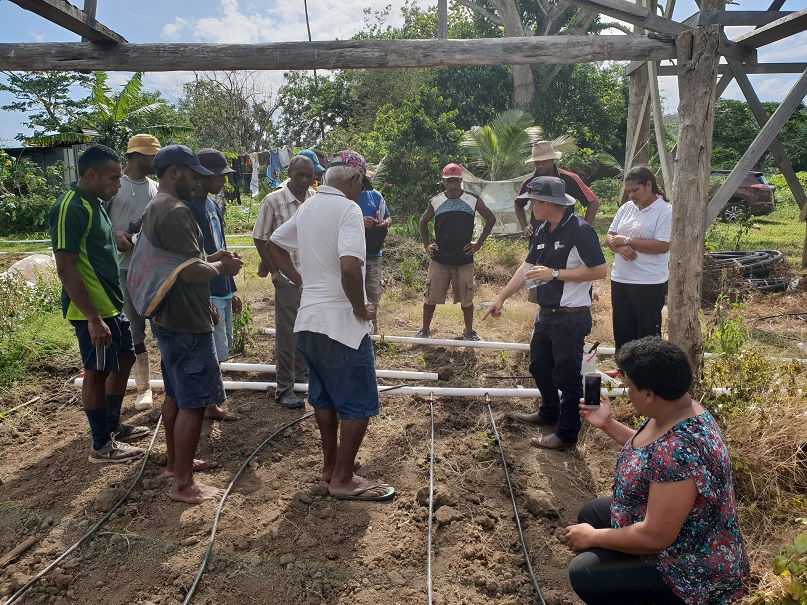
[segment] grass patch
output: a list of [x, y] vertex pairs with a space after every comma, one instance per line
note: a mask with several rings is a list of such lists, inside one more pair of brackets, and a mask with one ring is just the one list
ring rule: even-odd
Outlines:
[[67, 353], [74, 354], [77, 346], [73, 329], [57, 312], [43, 312], [28, 316], [20, 326], [0, 338], [0, 393], [7, 392], [18, 387], [34, 383], [41, 374], [36, 370], [46, 362], [50, 366], [53, 359], [62, 356]]

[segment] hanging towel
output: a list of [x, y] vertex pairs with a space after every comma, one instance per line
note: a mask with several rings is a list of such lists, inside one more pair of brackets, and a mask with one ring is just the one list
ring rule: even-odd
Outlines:
[[259, 193], [259, 187], [258, 166], [259, 166], [257, 153], [249, 153], [250, 160], [252, 167], [252, 171], [250, 184], [250, 188], [251, 196], [254, 197]]
[[289, 165], [294, 154], [292, 149], [289, 145], [285, 145], [278, 150], [279, 159], [282, 167], [284, 169]]
[[278, 149], [269, 151], [270, 157], [269, 164], [267, 170], [267, 180], [271, 188], [279, 186], [281, 172], [283, 168], [280, 161]]

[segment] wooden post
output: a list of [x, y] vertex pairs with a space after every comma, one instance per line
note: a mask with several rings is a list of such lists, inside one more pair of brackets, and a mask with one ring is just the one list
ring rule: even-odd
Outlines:
[[702, 26], [693, 31], [683, 32], [676, 37], [679, 95], [679, 107], [680, 131], [674, 167], [674, 177], [671, 191], [673, 232], [671, 247], [668, 305], [668, 325], [669, 339], [683, 349], [692, 363], [695, 376], [699, 376], [702, 362], [702, 348], [699, 316], [703, 270], [705, 229], [704, 220], [708, 191], [715, 103], [715, 83], [718, 61], [719, 26]]
[[448, 40], [448, 16], [447, 18], [448, 10], [447, 6], [448, 4], [448, 0], [438, 0], [437, 7], [438, 11], [438, 33], [437, 38], [440, 40]]
[[[96, 19], [97, 9], [97, 0], [84, 0], [84, 11], [86, 15], [92, 19]], [[82, 37], [81, 40], [83, 42], [88, 42], [90, 41], [87, 37]]]
[[[626, 138], [626, 150], [624, 162], [624, 172], [637, 165], [646, 165], [649, 160], [649, 152], [648, 139], [650, 119], [650, 99], [648, 69], [637, 69], [629, 74], [629, 93]], [[620, 206], [626, 201], [627, 197], [623, 182], [619, 202]], [[640, 26], [634, 25], [634, 34], [641, 34], [645, 31]], [[636, 0], [637, 4], [644, 6], [643, 0]], [[655, 1], [651, 4], [655, 7]]]

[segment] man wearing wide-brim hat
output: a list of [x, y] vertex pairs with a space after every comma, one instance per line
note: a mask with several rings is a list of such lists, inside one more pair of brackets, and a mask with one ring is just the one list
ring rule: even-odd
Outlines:
[[532, 216], [529, 221], [526, 214], [527, 199], [522, 195], [527, 191], [527, 186], [535, 177], [548, 176], [559, 178], [564, 182], [566, 195], [570, 196], [585, 208], [585, 221], [592, 225], [599, 207], [599, 203], [595, 194], [589, 189], [578, 175], [572, 172], [559, 169], [554, 162], [562, 157], [562, 153], [553, 149], [551, 141], [538, 141], [533, 145], [531, 157], [525, 163], [533, 163], [535, 167], [535, 173], [523, 182], [515, 201], [514, 208], [517, 219], [525, 236], [530, 236], [538, 225], [538, 221]]
[[581, 425], [577, 405], [583, 394], [581, 367], [585, 338], [591, 330], [592, 281], [606, 278], [606, 264], [598, 236], [592, 227], [574, 214], [575, 199], [566, 193], [563, 179], [555, 177], [535, 177], [528, 183], [524, 194], [534, 218], [540, 222], [530, 242], [530, 249], [525, 261], [491, 305], [483, 318], [499, 316], [506, 300], [526, 285], [528, 279], [535, 285], [535, 300], [539, 305], [530, 346], [530, 371], [541, 393], [540, 407], [535, 413], [515, 415], [517, 419], [528, 424], [554, 427], [553, 433], [531, 439], [531, 446], [548, 449], [563, 449], [575, 446]]

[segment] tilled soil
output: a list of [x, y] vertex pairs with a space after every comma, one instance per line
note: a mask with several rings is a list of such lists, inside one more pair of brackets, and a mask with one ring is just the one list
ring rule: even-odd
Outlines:
[[[195, 603], [230, 604], [427, 603], [427, 556], [430, 424], [428, 397], [383, 396], [380, 416], [372, 420], [360, 454], [362, 476], [393, 484], [398, 494], [385, 503], [347, 502], [330, 498], [321, 475], [319, 438], [313, 418], [303, 420], [268, 442], [244, 471], [223, 507], [207, 568], [191, 601]], [[0, 528], [0, 556], [32, 536], [37, 543], [0, 571], [0, 595], [9, 596], [75, 542], [109, 510], [136, 479], [141, 464], [101, 465], [88, 463], [88, 432], [76, 389], [65, 385], [64, 375], [40, 386], [43, 399], [15, 413], [13, 424], [0, 430]], [[485, 402], [481, 399], [437, 398], [434, 402], [435, 449], [432, 583], [434, 604], [537, 603], [521, 547], [499, 450]], [[170, 605], [184, 601], [203, 559], [217, 507], [215, 501], [192, 507], [167, 498], [168, 480], [163, 477], [164, 441], [160, 432], [150, 459], [126, 500], [92, 539], [81, 545], [21, 597], [19, 603], [103, 603], [111, 605]], [[491, 402], [535, 576], [547, 603], [576, 603], [565, 572], [572, 555], [563, 542], [563, 527], [574, 522], [581, 503], [608, 490], [616, 449], [585, 429], [578, 449], [567, 453], [538, 451], [527, 440], [541, 431], [512, 420], [510, 412], [535, 406], [530, 400], [496, 399]], [[242, 421], [221, 424], [223, 435], [217, 439], [201, 438], [198, 456], [219, 461], [221, 467], [203, 474], [204, 481], [225, 488], [253, 450], [280, 426], [302, 415], [275, 405], [272, 392], [230, 391], [227, 406], [243, 415]], [[498, 352], [447, 348], [401, 347], [395, 353], [378, 358], [378, 366], [399, 369], [441, 368], [452, 380], [433, 383], [444, 386], [485, 385], [485, 373], [526, 373], [526, 356], [516, 354], [504, 371]], [[135, 413], [127, 397], [126, 421], [157, 426], [158, 409]], [[272, 376], [240, 374], [229, 378], [272, 380]], [[271, 350], [271, 337], [259, 340], [261, 350]], [[257, 356], [238, 361], [266, 362]]]

